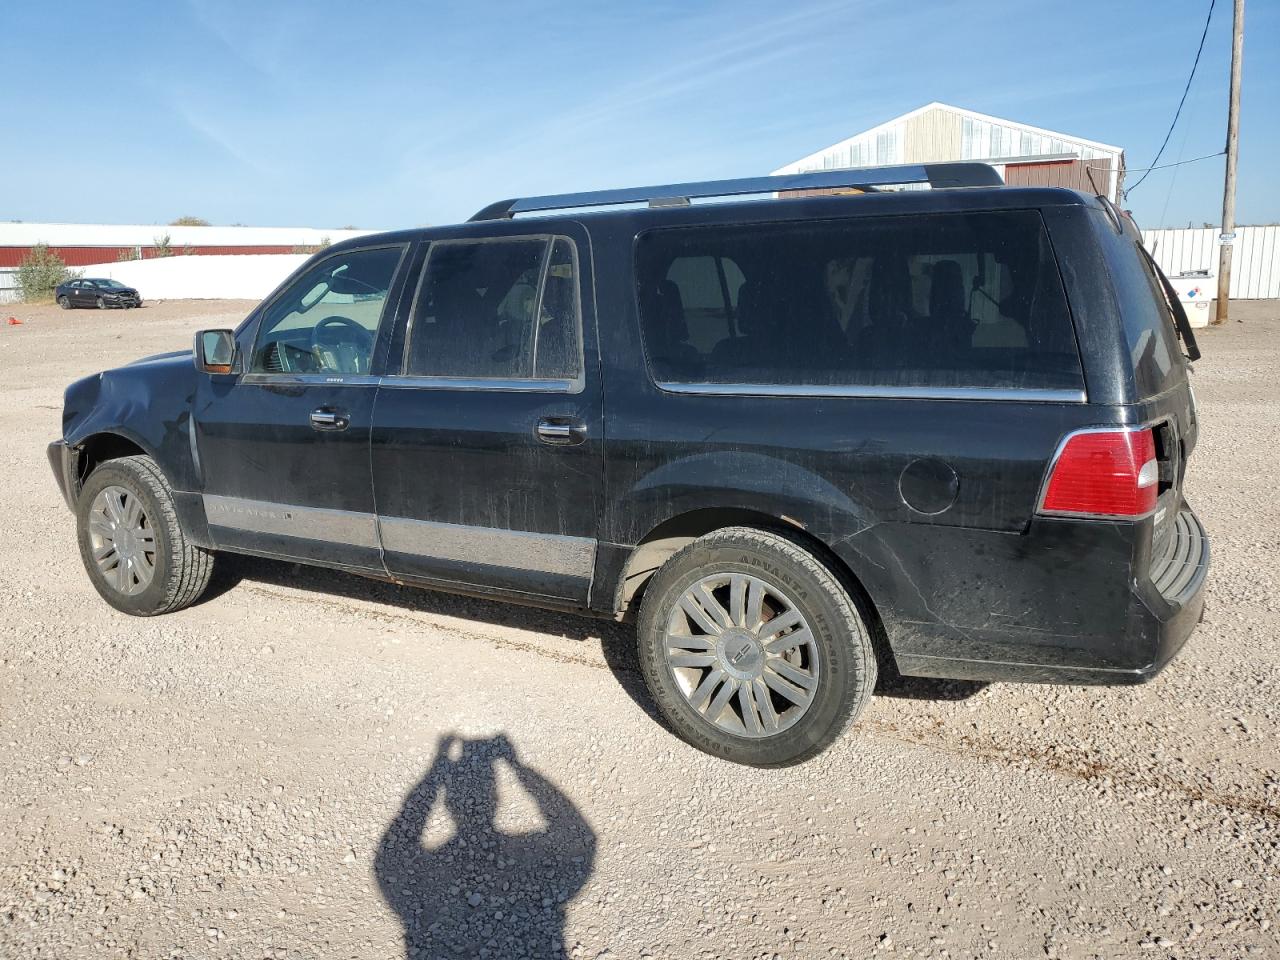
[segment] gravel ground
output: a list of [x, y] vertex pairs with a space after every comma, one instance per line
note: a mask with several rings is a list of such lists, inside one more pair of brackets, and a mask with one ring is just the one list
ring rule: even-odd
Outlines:
[[627, 629], [607, 623], [388, 586], [289, 565], [243, 560], [224, 565], [209, 601], [173, 616], [141, 621], [112, 612], [92, 591], [77, 558], [72, 523], [45, 463], [44, 444], [59, 434], [61, 391], [70, 379], [120, 361], [187, 345], [194, 328], [238, 321], [245, 304], [162, 304], [120, 313], [0, 307], [0, 630], [0, 956], [249, 958], [568, 955], [587, 958], [1280, 956], [1280, 778], [1276, 746], [1280, 723], [1280, 602], [1277, 597], [1280, 306], [1273, 302], [1239, 305], [1248, 322], [1205, 333], [1195, 379], [1204, 427], [1187, 483], [1216, 549], [1206, 619], [1183, 654], [1150, 685], [1116, 689], [905, 682], [877, 697], [858, 727], [825, 754], [798, 769], [764, 772], [722, 764], [681, 744], [656, 721], [640, 686]]

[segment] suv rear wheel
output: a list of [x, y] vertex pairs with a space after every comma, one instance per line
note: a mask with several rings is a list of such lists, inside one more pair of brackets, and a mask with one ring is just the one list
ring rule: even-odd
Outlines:
[[788, 766], [815, 756], [839, 736], [868, 703], [876, 681], [876, 661], [867, 628], [852, 598], [830, 571], [811, 554], [781, 534], [743, 527], [727, 528], [697, 539], [671, 557], [648, 585], [639, 618], [639, 658], [646, 682], [661, 712], [678, 734], [699, 749], [731, 761], [762, 767]]
[[93, 471], [86, 482], [77, 501], [78, 540], [83, 563], [96, 590], [113, 607], [131, 615], [148, 616], [177, 611], [195, 602], [206, 589], [213, 570], [214, 554], [188, 542], [179, 524], [169, 485], [153, 460], [145, 455], [107, 461]]

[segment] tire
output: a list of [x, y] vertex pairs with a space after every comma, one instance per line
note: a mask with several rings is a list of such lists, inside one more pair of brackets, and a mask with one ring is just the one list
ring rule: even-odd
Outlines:
[[70, 299], [64, 295], [57, 298], [58, 305], [64, 310], [69, 310], [71, 307]]
[[100, 296], [96, 298], [96, 307], [101, 310], [107, 308], [107, 305], [103, 297]]
[[[179, 524], [169, 484], [152, 458], [140, 455], [107, 461], [91, 472], [77, 500], [77, 531], [81, 557], [92, 584], [105, 601], [118, 610], [134, 616], [151, 616], [178, 611], [196, 602], [205, 590], [213, 573], [214, 553], [190, 543]], [[112, 522], [111, 514], [103, 511], [109, 499], [124, 505], [123, 513], [138, 510], [140, 531], [122, 535], [120, 531], [131, 523], [118, 524], [111, 540], [104, 540], [103, 532]], [[122, 558], [134, 564], [134, 571], [150, 570], [149, 579], [138, 572], [121, 571]], [[108, 554], [101, 564], [94, 555]], [[110, 566], [114, 550], [115, 564]]]
[[[659, 709], [676, 733], [696, 748], [729, 761], [759, 767], [784, 767], [808, 760], [829, 746], [866, 707], [876, 684], [877, 664], [866, 620], [832, 571], [785, 535], [746, 527], [731, 527], [698, 538], [668, 559], [647, 587], [638, 622], [639, 659], [644, 678]], [[687, 592], [706, 588], [717, 602], [720, 633], [704, 630], [682, 604]], [[807, 685], [809, 701], [801, 710], [790, 698], [803, 689], [792, 677]], [[776, 626], [797, 616], [798, 622], [775, 633]], [[746, 701], [760, 706], [748, 713]], [[753, 603], [753, 590], [764, 596]], [[778, 689], [794, 690], [785, 698]], [[732, 681], [736, 692], [725, 693]]]

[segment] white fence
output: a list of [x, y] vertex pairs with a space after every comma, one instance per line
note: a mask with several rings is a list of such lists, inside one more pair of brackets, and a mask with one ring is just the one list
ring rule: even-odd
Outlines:
[[[1237, 227], [1233, 254], [1230, 296], [1234, 299], [1257, 299], [1280, 298], [1280, 225]], [[1205, 270], [1215, 278], [1218, 271], [1219, 248], [1217, 228], [1187, 228], [1143, 231], [1144, 243], [1165, 272], [1170, 275]]]
[[307, 255], [285, 254], [181, 256], [109, 263], [78, 268], [85, 277], [111, 278], [136, 288], [144, 300], [173, 299], [262, 299], [308, 259]]
[[2, 268], [0, 272], [0, 304], [19, 302], [21, 298], [17, 280], [17, 268]]

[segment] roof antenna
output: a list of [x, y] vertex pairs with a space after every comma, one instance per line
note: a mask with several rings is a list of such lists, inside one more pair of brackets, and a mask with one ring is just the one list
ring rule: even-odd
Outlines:
[[1102, 196], [1102, 192], [1094, 179], [1091, 166], [1086, 161], [1084, 168], [1089, 181], [1095, 193], [1095, 195]]

